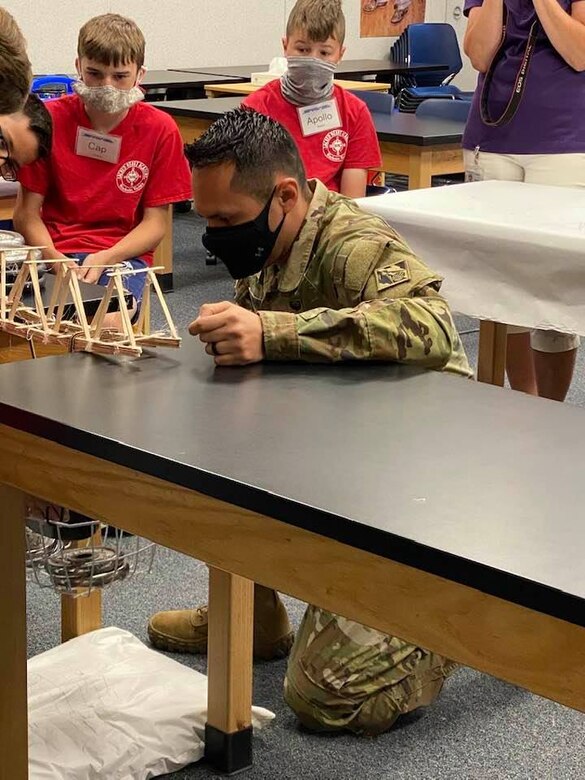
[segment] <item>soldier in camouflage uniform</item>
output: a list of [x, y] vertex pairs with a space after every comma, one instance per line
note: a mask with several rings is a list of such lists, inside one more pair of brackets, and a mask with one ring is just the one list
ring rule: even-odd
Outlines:
[[[196, 208], [209, 221], [203, 244], [223, 261], [237, 281], [235, 303], [205, 304], [189, 330], [203, 341], [218, 365], [239, 365], [265, 360], [339, 361], [360, 360], [395, 361], [471, 376], [470, 369], [447, 304], [439, 293], [441, 279], [420, 261], [391, 227], [378, 217], [364, 212], [352, 201], [328, 190], [318, 181], [307, 182], [297, 151], [287, 132], [270, 118], [239, 109], [221, 117], [199, 141], [186, 149], [192, 165]], [[284, 697], [306, 726], [315, 730], [348, 730], [372, 736], [388, 729], [400, 715], [434, 701], [454, 664], [441, 656], [313, 606], [308, 606], [291, 652], [285, 682]], [[288, 652], [293, 637], [284, 607], [275, 591], [256, 585], [255, 594], [254, 652], [257, 657], [278, 657]], [[205, 652], [207, 639], [207, 612], [203, 609], [155, 614], [148, 625], [152, 643], [164, 649]]]
[[363, 211], [355, 202], [328, 190], [318, 180], [310, 181], [312, 196], [302, 228], [292, 247], [285, 266], [274, 264], [266, 266], [260, 274], [236, 281], [236, 304], [258, 313], [262, 324], [264, 357], [269, 360], [300, 360], [312, 362], [334, 362], [346, 360], [393, 361], [471, 375], [466, 356], [447, 303], [439, 294], [441, 279], [417, 258], [398, 234], [380, 217]]

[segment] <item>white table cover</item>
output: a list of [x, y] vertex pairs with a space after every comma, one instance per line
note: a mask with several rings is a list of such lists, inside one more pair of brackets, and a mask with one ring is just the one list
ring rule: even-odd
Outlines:
[[491, 321], [543, 329], [552, 329], [585, 335], [585, 188], [567, 188], [492, 180], [427, 189], [414, 190], [363, 199], [358, 202], [365, 209], [380, 215], [403, 235], [415, 252], [432, 268], [445, 277], [442, 290], [454, 311]]

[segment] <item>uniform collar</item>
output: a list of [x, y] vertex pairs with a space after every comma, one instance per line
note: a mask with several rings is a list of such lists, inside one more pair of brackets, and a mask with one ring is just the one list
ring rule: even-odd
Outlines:
[[312, 256], [314, 244], [321, 227], [322, 219], [325, 213], [329, 192], [327, 188], [319, 180], [313, 179], [308, 181], [308, 185], [313, 192], [313, 196], [309, 204], [306, 216], [300, 231], [293, 245], [288, 259], [280, 275], [278, 286], [279, 291], [284, 293], [291, 292], [298, 288]]

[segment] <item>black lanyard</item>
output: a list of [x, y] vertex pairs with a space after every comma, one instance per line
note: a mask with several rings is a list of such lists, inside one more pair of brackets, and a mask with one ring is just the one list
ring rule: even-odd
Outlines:
[[488, 107], [489, 91], [492, 84], [495, 69], [501, 58], [505, 45], [507, 18], [508, 13], [506, 8], [502, 34], [502, 41], [492, 60], [485, 77], [480, 97], [480, 113], [483, 124], [493, 127], [499, 127], [509, 122], [515, 115], [520, 104], [525, 87], [529, 67], [534, 51], [540, 26], [538, 17], [533, 23], [530, 29], [528, 40], [521, 64], [517, 74], [512, 94], [502, 114], [496, 119], [491, 118]]

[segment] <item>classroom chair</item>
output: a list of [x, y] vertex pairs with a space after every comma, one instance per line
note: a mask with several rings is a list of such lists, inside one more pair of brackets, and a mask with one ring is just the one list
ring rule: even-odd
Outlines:
[[419, 104], [415, 112], [417, 117], [433, 117], [462, 122], [466, 122], [468, 117], [471, 106], [471, 100], [457, 99], [453, 100], [435, 99], [428, 99]]
[[363, 101], [368, 107], [371, 113], [386, 113], [390, 114], [394, 110], [395, 100], [393, 95], [389, 93], [377, 92], [369, 92], [356, 90], [352, 90], [353, 94]]
[[33, 80], [31, 88], [31, 92], [37, 95], [41, 100], [45, 101], [55, 99], [67, 94], [73, 94], [73, 84], [76, 79], [64, 74], [55, 74], [51, 75], [36, 76]]

